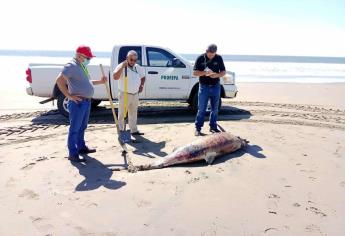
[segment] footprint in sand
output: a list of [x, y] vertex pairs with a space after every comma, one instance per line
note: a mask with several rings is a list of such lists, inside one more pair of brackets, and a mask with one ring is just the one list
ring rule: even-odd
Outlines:
[[39, 195], [33, 191], [28, 189], [24, 189], [22, 192], [22, 193], [19, 194], [18, 197], [24, 197], [28, 199], [37, 200], [39, 199]]
[[48, 157], [44, 156], [40, 157], [39, 157], [34, 160], [37, 162], [47, 160], [48, 160]]
[[139, 207], [137, 208], [147, 207], [151, 205], [151, 202], [143, 200], [140, 201], [135, 204]]
[[341, 181], [343, 182], [340, 182], [340, 186], [343, 187], [345, 187], [345, 181]]
[[30, 163], [29, 163], [22, 167], [21, 170], [29, 170], [33, 168], [33, 166], [37, 163], [32, 163], [34, 162]]
[[183, 189], [179, 188], [181, 187], [175, 186], [174, 194], [176, 195], [176, 196], [181, 194], [183, 191]]
[[274, 194], [269, 194], [268, 197], [269, 198], [279, 199], [280, 197], [278, 195]]
[[306, 207], [306, 210], [310, 211], [316, 214], [317, 215], [319, 215], [323, 217], [326, 217], [327, 215], [319, 210], [318, 208], [314, 207]]
[[317, 232], [321, 234], [322, 236], [323, 234], [319, 226], [312, 224], [311, 225], [307, 225], [305, 228], [305, 231], [309, 233], [313, 233]]
[[192, 183], [196, 183], [202, 180], [210, 178], [207, 176], [202, 176], [200, 177], [194, 177], [190, 179], [187, 183], [189, 184]]
[[[28, 170], [32, 169], [34, 165], [35, 165], [39, 162], [47, 160], [49, 160], [49, 158], [45, 156], [41, 156], [43, 157], [38, 157], [32, 160], [35, 162], [31, 162], [25, 165], [20, 169], [22, 170]], [[51, 159], [54, 158], [56, 157], [51, 157]]]
[[45, 235], [53, 235], [48, 232], [52, 231], [54, 229], [53, 225], [49, 224], [46, 222], [47, 220], [43, 218], [39, 217], [35, 217], [31, 216], [30, 218], [35, 227]]
[[5, 186], [8, 187], [14, 187], [16, 182], [16, 179], [12, 177], [7, 181]]
[[96, 234], [80, 226], [76, 226], [73, 228], [78, 231], [80, 235], [93, 235], [108, 236], [113, 236], [120, 235], [116, 232], [110, 232], [98, 233]]
[[315, 177], [309, 176], [311, 177], [307, 177], [312, 181], [314, 181], [318, 179]]

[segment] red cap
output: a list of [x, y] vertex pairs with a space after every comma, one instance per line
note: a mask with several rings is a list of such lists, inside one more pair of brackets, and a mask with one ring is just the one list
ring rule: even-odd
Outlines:
[[89, 58], [91, 58], [95, 57], [92, 53], [90, 47], [82, 45], [83, 46], [79, 46], [76, 51], [76, 52], [84, 55]]

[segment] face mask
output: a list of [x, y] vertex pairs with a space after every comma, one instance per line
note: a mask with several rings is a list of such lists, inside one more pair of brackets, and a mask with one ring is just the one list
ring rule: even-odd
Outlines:
[[85, 66], [87, 66], [90, 62], [90, 60], [88, 59], [83, 59], [85, 60], [81, 63]]

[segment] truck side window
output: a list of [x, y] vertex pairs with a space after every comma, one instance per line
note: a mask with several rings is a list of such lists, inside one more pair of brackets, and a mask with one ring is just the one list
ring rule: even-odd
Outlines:
[[180, 60], [170, 53], [162, 49], [149, 47], [146, 50], [148, 61], [148, 66], [155, 67], [169, 67], [182, 68], [186, 68], [185, 64], [182, 62]]
[[125, 46], [120, 48], [118, 58], [118, 63], [119, 63], [123, 62], [126, 58], [127, 54], [130, 50], [132, 50], [136, 51], [138, 55], [138, 59], [137, 64], [140, 64], [138, 65], [142, 66], [142, 58], [141, 47], [139, 46]]

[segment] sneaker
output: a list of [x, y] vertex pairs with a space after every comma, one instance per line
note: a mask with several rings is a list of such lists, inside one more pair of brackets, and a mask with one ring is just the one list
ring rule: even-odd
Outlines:
[[78, 151], [79, 154], [84, 154], [95, 153], [96, 151], [96, 149], [91, 149], [87, 147]]
[[202, 136], [202, 134], [200, 130], [195, 130], [195, 136]]
[[138, 131], [136, 132], [131, 133], [131, 135], [135, 135], [133, 136], [139, 135], [143, 135], [145, 134], [139, 131]]
[[68, 157], [68, 161], [69, 160], [72, 162], [85, 162], [85, 159], [81, 159], [78, 154], [77, 155], [71, 156]]
[[213, 133], [220, 133], [221, 131], [217, 128], [210, 128], [210, 132]]

